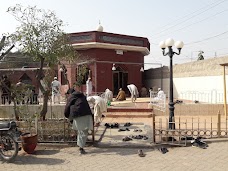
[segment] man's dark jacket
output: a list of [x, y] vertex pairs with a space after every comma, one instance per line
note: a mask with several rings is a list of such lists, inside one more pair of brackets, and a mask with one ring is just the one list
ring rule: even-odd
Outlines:
[[65, 117], [70, 118], [74, 118], [87, 115], [92, 115], [92, 113], [88, 103], [86, 99], [86, 97], [83, 93], [75, 91], [76, 92], [73, 92], [69, 98], [65, 107], [65, 109], [64, 113]]

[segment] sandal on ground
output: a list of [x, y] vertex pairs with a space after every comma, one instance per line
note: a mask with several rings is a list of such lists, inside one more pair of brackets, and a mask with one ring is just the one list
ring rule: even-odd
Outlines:
[[139, 157], [145, 157], [145, 155], [142, 150], [138, 150], [138, 153]]
[[163, 154], [167, 153], [168, 151], [168, 149], [164, 147], [160, 147], [162, 148], [159, 148], [159, 151]]
[[134, 132], [142, 132], [142, 130], [140, 129], [134, 129], [133, 133]]
[[147, 140], [148, 138], [148, 136], [143, 136], [143, 140]]
[[105, 123], [105, 125], [103, 125], [107, 128], [110, 128], [110, 124], [109, 123]]
[[141, 135], [138, 135], [134, 136], [134, 139], [142, 139], [144, 137]]
[[124, 127], [128, 127], [132, 125], [130, 122], [128, 122], [124, 124]]
[[122, 139], [124, 141], [129, 141], [133, 140], [129, 137], [127, 136]]
[[115, 128], [119, 128], [119, 124], [117, 123], [115, 123], [114, 126]]
[[125, 129], [120, 128], [118, 131], [118, 132], [125, 131], [127, 130]]

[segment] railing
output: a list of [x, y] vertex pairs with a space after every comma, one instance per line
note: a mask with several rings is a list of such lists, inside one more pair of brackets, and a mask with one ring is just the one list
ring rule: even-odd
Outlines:
[[[39, 104], [39, 98], [38, 94], [33, 94], [30, 96], [26, 96], [22, 94], [21, 94], [16, 103], [19, 104]], [[12, 97], [8, 95], [1, 95], [1, 97], [0, 104], [4, 105], [8, 105], [12, 104]]]
[[[184, 117], [179, 117], [175, 118], [175, 129], [169, 129], [169, 119], [167, 118], [156, 118], [156, 120], [154, 115], [153, 117], [153, 142], [161, 144], [182, 145], [186, 146], [186, 142], [188, 138], [194, 138], [198, 137], [207, 138], [228, 138], [228, 121], [226, 117], [221, 117], [220, 113], [217, 114], [219, 115], [212, 117], [203, 117], [205, 118], [195, 117], [190, 118]], [[170, 141], [167, 141], [169, 137]]]
[[164, 94], [162, 98], [157, 97], [157, 92], [153, 91], [150, 91], [150, 103], [157, 109], [164, 111], [166, 110], [166, 95]]
[[214, 90], [215, 89], [208, 91], [184, 91], [180, 92], [179, 96], [177, 97], [180, 99], [193, 101], [197, 101], [207, 103], [216, 104], [223, 103], [224, 101], [224, 93], [220, 91]]

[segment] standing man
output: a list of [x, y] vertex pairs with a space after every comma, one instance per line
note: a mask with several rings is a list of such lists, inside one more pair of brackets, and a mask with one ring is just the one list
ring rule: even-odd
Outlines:
[[90, 77], [89, 76], [86, 82], [86, 93], [87, 97], [91, 95], [92, 93], [92, 82]]
[[80, 154], [84, 154], [86, 153], [84, 149], [87, 139], [89, 130], [93, 130], [93, 122], [92, 113], [89, 105], [86, 99], [86, 96], [81, 92], [77, 90], [77, 87], [73, 88], [75, 89], [68, 90], [69, 93], [71, 93], [67, 101], [64, 112], [65, 117], [69, 118], [70, 121], [73, 121], [73, 129], [77, 130], [78, 131], [77, 138], [77, 144], [79, 147], [79, 152]]
[[60, 90], [61, 84], [57, 79], [57, 77], [54, 77], [54, 82], [53, 80], [51, 85], [52, 87], [52, 101], [55, 105], [56, 101], [56, 96], [58, 100], [59, 101], [57, 101], [59, 105], [60, 103], [60, 94], [61, 96]]
[[131, 85], [127, 85], [128, 90], [129, 89], [131, 96], [132, 103], [133, 102], [135, 102], [139, 94], [137, 87], [133, 84], [129, 84]]

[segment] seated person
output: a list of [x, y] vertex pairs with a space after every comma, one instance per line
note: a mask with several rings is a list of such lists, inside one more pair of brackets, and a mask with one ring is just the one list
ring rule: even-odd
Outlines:
[[124, 91], [123, 92], [122, 88], [120, 88], [117, 96], [115, 100], [118, 101], [122, 101], [126, 100], [126, 95]]
[[158, 90], [157, 97], [153, 98], [154, 103], [155, 102], [161, 100], [163, 100], [165, 96], [165, 94], [163, 90], [160, 89], [162, 88], [158, 88]]
[[143, 86], [141, 89], [140, 93], [141, 97], [148, 97], [148, 92], [147, 88]]

